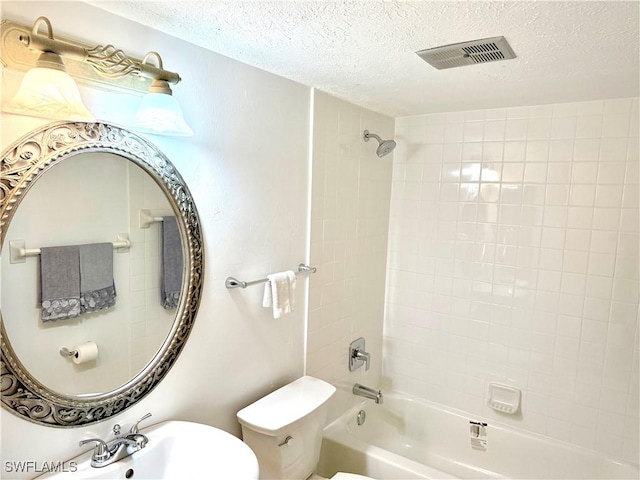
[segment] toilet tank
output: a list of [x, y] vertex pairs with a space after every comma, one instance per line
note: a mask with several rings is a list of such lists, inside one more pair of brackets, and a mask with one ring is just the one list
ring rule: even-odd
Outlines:
[[308, 376], [304, 376], [262, 398], [238, 412], [237, 417], [242, 428], [243, 441], [251, 447], [258, 459], [261, 479], [305, 479], [312, 474], [318, 463], [327, 408], [327, 402], [335, 392], [335, 387], [321, 380]]

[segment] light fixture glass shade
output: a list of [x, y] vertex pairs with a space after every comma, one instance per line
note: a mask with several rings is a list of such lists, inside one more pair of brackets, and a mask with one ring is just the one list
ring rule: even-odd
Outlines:
[[17, 93], [10, 102], [2, 107], [3, 111], [17, 114], [61, 120], [94, 122], [95, 118], [83, 104], [78, 88], [74, 80], [64, 71], [43, 67], [35, 67], [25, 74]]
[[194, 133], [185, 121], [178, 101], [169, 94], [161, 93], [146, 93], [142, 99], [133, 120], [132, 129], [143, 132], [161, 135], [180, 136], [192, 136]]

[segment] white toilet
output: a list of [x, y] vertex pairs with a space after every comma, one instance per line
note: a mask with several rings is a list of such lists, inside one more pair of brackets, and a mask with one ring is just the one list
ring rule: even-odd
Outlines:
[[[237, 416], [242, 428], [243, 440], [252, 448], [259, 462], [260, 479], [280, 479], [303, 480], [312, 475], [318, 463], [319, 459], [328, 401], [336, 390], [333, 386], [321, 380], [309, 376], [305, 376], [277, 390], [239, 411]], [[348, 478], [339, 476], [344, 474], [337, 473], [333, 479]]]

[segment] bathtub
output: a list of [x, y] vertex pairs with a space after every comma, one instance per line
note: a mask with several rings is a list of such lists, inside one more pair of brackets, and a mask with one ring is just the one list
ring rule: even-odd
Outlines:
[[[386, 393], [383, 406], [367, 401], [351, 410], [325, 428], [321, 454], [317, 474], [327, 478], [339, 471], [356, 473], [378, 479], [490, 479], [497, 478], [522, 479], [640, 479], [640, 471], [637, 465], [616, 460], [586, 449], [490, 421], [485, 421], [439, 405], [404, 395]], [[357, 416], [362, 409], [367, 417], [362, 425], [358, 425]]]

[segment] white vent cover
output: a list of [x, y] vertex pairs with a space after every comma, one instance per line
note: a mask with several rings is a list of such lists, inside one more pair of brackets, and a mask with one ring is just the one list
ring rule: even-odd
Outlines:
[[418, 56], [437, 69], [443, 69], [516, 58], [515, 54], [503, 36], [452, 44], [423, 50], [416, 52]]

